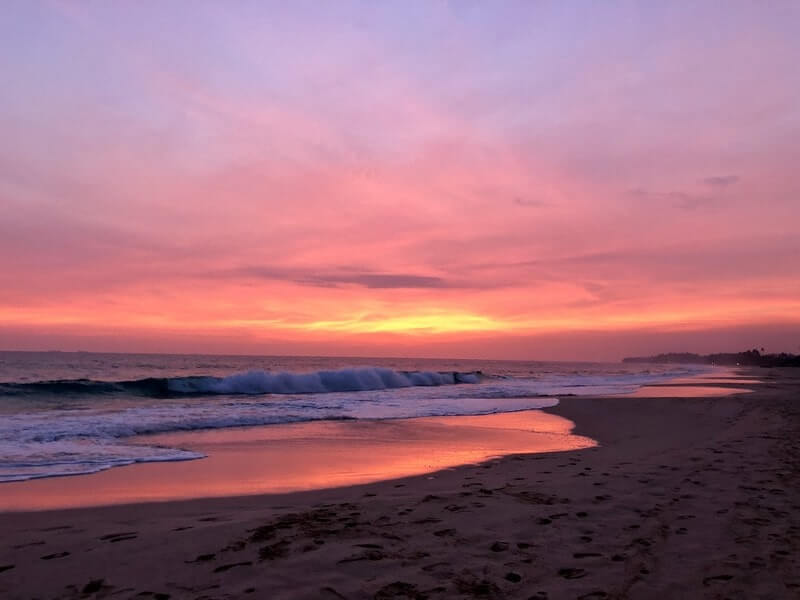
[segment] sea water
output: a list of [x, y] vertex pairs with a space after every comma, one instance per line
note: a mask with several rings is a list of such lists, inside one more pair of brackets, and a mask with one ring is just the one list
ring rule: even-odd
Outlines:
[[708, 372], [708, 366], [423, 359], [117, 354], [47, 352], [0, 352], [0, 482], [91, 473], [131, 463], [201, 459], [204, 455], [179, 448], [133, 443], [142, 434], [252, 426], [271, 426], [312, 420], [380, 419], [489, 414], [541, 408], [558, 404], [558, 396], [631, 393], [643, 385]]

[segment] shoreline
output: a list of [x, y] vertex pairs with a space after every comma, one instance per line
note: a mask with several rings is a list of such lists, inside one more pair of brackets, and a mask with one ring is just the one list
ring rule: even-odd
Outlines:
[[546, 411], [574, 421], [576, 433], [598, 440], [601, 446], [564, 453], [514, 455], [419, 476], [347, 487], [277, 495], [235, 497], [51, 511], [0, 514], [0, 526], [7, 532], [0, 549], [0, 593], [8, 598], [137, 596], [233, 598], [266, 595], [272, 598], [502, 598], [795, 597], [800, 590], [798, 490], [798, 370], [761, 370], [754, 374], [764, 381], [749, 394], [688, 398], [573, 397]]
[[[177, 448], [206, 456], [189, 460], [148, 461], [104, 469], [93, 473], [44, 477], [0, 484], [0, 513], [54, 510], [273, 494], [325, 490], [434, 473], [505, 456], [574, 450], [598, 443], [590, 437], [574, 434], [575, 422], [539, 408], [486, 414], [388, 419], [321, 420], [269, 425], [145, 434], [128, 438], [129, 443]], [[635, 391], [608, 397], [669, 397], [675, 390], [685, 397], [715, 396], [752, 391], [739, 385], [740, 378], [729, 369], [716, 369], [699, 374], [644, 385]], [[556, 397], [557, 404], [571, 396]], [[746, 383], [758, 382], [752, 378], [740, 380]]]

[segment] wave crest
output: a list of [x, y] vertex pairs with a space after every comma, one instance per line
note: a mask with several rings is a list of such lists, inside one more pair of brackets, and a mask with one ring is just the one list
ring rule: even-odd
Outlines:
[[113, 382], [84, 379], [0, 384], [0, 392], [11, 394], [100, 394], [123, 393], [152, 397], [170, 397], [190, 395], [281, 394], [302, 394], [367, 391], [419, 386], [434, 386], [479, 383], [482, 377], [480, 372], [397, 371], [380, 367], [360, 367], [306, 373], [272, 372], [258, 370], [232, 374], [224, 377], [204, 376], [194, 376], [170, 378], [150, 378], [128, 381]]

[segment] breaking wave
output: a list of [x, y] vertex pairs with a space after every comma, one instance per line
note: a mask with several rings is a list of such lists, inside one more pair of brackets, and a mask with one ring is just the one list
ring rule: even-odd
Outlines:
[[77, 379], [33, 382], [13, 382], [0, 384], [0, 394], [18, 395], [23, 394], [109, 394], [122, 393], [147, 397], [164, 398], [197, 395], [216, 395], [303, 394], [368, 391], [421, 386], [435, 386], [478, 383], [482, 380], [480, 371], [470, 372], [397, 371], [388, 368], [374, 367], [361, 367], [336, 370], [326, 370], [307, 373], [270, 372], [257, 370], [222, 377], [206, 376], [195, 376], [168, 378], [146, 378], [128, 381], [100, 381], [89, 379]]

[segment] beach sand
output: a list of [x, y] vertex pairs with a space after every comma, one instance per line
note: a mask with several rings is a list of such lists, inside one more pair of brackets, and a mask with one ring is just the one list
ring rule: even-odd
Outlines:
[[[0, 598], [333, 598], [539, 598], [800, 598], [800, 462], [800, 371], [764, 369], [745, 373], [752, 378], [745, 383], [713, 382], [714, 387], [754, 391], [724, 396], [665, 397], [664, 386], [632, 396], [566, 399], [549, 411], [577, 423], [576, 433], [597, 440], [601, 445], [567, 452], [516, 455], [418, 476], [308, 492], [0, 514]], [[68, 485], [85, 485], [92, 477], [76, 477]]]

